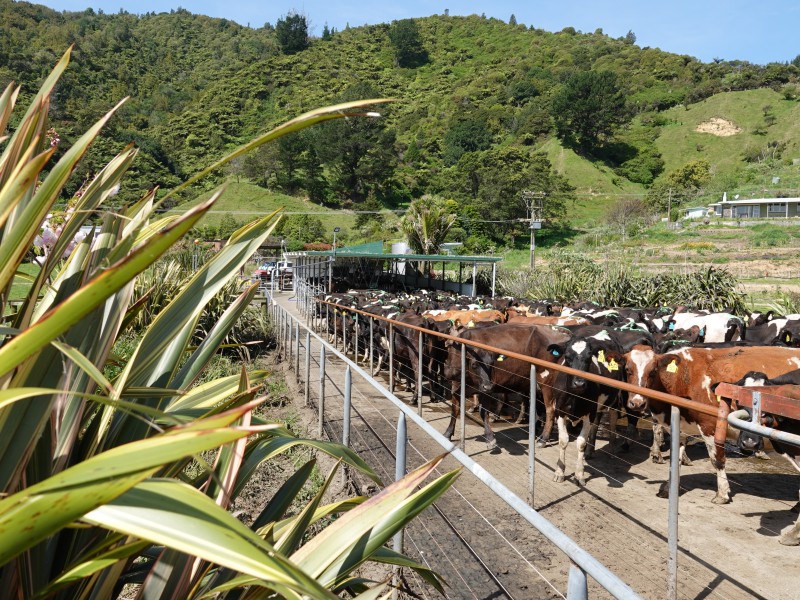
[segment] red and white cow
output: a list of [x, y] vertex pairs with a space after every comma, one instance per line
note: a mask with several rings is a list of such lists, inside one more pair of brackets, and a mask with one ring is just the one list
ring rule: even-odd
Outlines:
[[[713, 390], [720, 382], [735, 382], [751, 371], [761, 371], [771, 378], [800, 367], [800, 350], [780, 347], [684, 348], [657, 355], [653, 349], [645, 346], [637, 346], [625, 355], [626, 376], [629, 383], [679, 396], [713, 407], [718, 407], [718, 399]], [[724, 444], [715, 443], [717, 417], [689, 409], [680, 408], [681, 416], [687, 421], [698, 425], [717, 476], [717, 493], [712, 502], [719, 504], [730, 503], [730, 488], [725, 469]], [[650, 457], [657, 463], [664, 462], [660, 449], [667, 413], [671, 407], [667, 404], [638, 394], [629, 394], [628, 405], [632, 410], [641, 410], [646, 403], [654, 418], [654, 440]], [[666, 491], [663, 485], [659, 495], [663, 495]], [[686, 461], [684, 451], [682, 447], [682, 459]]]

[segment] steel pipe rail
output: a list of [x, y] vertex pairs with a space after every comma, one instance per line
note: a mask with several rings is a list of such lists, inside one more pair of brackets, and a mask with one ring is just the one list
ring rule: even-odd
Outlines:
[[728, 416], [728, 422], [732, 427], [780, 442], [798, 446], [800, 446], [800, 436], [755, 423], [750, 420], [751, 416], [747, 409], [742, 409], [732, 412]]
[[542, 360], [458, 337], [433, 331], [413, 325], [407, 324], [363, 311], [324, 300], [317, 301], [332, 306], [340, 310], [345, 310], [360, 314], [398, 326], [413, 330], [422, 332], [454, 342], [500, 354], [506, 357], [520, 360], [536, 366], [554, 370], [581, 377], [591, 381], [632, 393], [639, 394], [681, 408], [690, 409], [707, 415], [718, 416], [718, 409], [709, 405], [699, 403], [691, 400], [612, 379], [591, 373], [563, 366], [556, 363]]
[[[321, 344], [322, 351], [338, 357], [355, 373], [404, 414], [406, 419], [412, 421], [425, 433], [492, 491], [569, 558], [575, 571], [582, 571], [591, 577], [614, 597], [623, 600], [641, 600], [640, 596], [629, 586], [592, 555], [582, 548], [573, 540], [530, 506], [422, 418], [416, 411], [386, 389], [357, 364], [314, 332], [309, 333]], [[570, 578], [569, 590], [583, 589], [581, 582]], [[288, 318], [299, 321], [295, 317], [287, 313]], [[532, 360], [527, 357], [516, 355], [525, 360]], [[569, 594], [569, 598], [582, 597]], [[460, 341], [452, 336], [443, 336]], [[269, 303], [275, 302], [268, 296]], [[543, 363], [550, 367], [553, 363]], [[576, 575], [580, 580], [580, 572]]]

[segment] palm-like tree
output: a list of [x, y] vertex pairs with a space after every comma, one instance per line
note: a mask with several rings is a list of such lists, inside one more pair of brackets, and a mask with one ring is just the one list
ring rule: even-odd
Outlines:
[[445, 201], [438, 196], [426, 195], [412, 202], [406, 214], [401, 221], [402, 230], [406, 234], [409, 245], [415, 253], [429, 255], [438, 253], [449, 231], [455, 223], [457, 217], [450, 209]]

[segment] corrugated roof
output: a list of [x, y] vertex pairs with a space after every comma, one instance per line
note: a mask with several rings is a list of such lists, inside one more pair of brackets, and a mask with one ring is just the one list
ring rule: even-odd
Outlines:
[[496, 263], [502, 261], [502, 257], [486, 256], [433, 255], [407, 254], [401, 254], [383, 253], [383, 242], [374, 242], [348, 247], [340, 248], [335, 251], [311, 251], [289, 252], [285, 254], [291, 258], [306, 256], [327, 257], [380, 259], [443, 262], [481, 263]]

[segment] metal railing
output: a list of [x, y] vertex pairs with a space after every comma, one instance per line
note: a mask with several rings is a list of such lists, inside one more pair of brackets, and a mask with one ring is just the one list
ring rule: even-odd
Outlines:
[[[326, 363], [330, 356], [335, 356], [346, 365], [343, 414], [343, 442], [349, 443], [352, 375], [357, 375], [398, 410], [396, 476], [401, 477], [405, 472], [406, 421], [410, 420], [426, 435], [445, 450], [467, 470], [567, 556], [570, 562], [567, 596], [568, 600], [579, 600], [588, 598], [587, 575], [617, 599], [636, 599], [641, 598], [630, 586], [482, 467], [461, 449], [437, 431], [414, 410], [387, 389], [356, 363], [279, 305], [268, 292], [266, 309], [276, 329], [279, 347], [299, 378], [303, 380], [306, 402], [311, 400], [311, 343], [313, 338], [320, 346], [317, 406], [318, 412], [318, 435], [322, 436], [326, 407]], [[314, 300], [310, 290], [297, 286], [295, 290], [298, 309], [308, 322], [315, 322], [317, 317], [313, 306]], [[675, 504], [675, 535], [670, 536], [670, 547], [677, 556], [677, 476], [671, 476], [671, 483], [675, 489], [670, 498], [670, 505]], [[300, 367], [301, 330], [305, 332], [303, 376]], [[680, 436], [673, 436], [674, 469], [677, 474], [678, 441]], [[402, 551], [402, 532], [395, 539], [395, 550]], [[533, 482], [533, 452], [530, 452], [529, 481]], [[535, 384], [532, 384], [531, 410], [535, 410]], [[679, 414], [676, 407], [673, 411], [673, 425], [678, 422]], [[465, 419], [464, 404], [462, 400], [462, 438]], [[371, 347], [369, 353], [371, 361], [373, 352]], [[674, 584], [668, 584], [669, 589], [674, 589]], [[676, 558], [669, 561], [677, 564]]]

